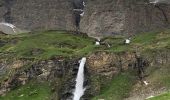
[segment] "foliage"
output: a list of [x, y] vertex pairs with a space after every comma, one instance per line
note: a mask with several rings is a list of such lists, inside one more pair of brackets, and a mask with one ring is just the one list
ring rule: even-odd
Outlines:
[[0, 97], [0, 100], [49, 100], [51, 94], [50, 89], [50, 87], [48, 83], [44, 83], [33, 81], [31, 81], [27, 84], [22, 86], [17, 88], [17, 89], [10, 91], [7, 95], [3, 96]]

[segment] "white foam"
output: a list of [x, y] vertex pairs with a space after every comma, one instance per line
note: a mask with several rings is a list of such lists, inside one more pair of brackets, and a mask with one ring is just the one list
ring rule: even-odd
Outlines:
[[84, 0], [83, 3], [84, 8], [86, 6]]

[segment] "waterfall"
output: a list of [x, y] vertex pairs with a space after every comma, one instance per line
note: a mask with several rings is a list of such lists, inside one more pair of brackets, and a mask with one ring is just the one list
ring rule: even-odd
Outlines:
[[84, 16], [84, 7], [86, 6], [84, 0], [73, 0], [73, 5], [74, 9], [73, 9], [75, 17], [75, 24], [78, 30], [79, 28], [80, 24], [79, 26], [81, 18], [82, 17]]
[[84, 80], [84, 66], [86, 62], [86, 58], [84, 56], [81, 60], [79, 67], [78, 72], [76, 79], [76, 85], [74, 93], [74, 97], [73, 100], [80, 100], [81, 96], [83, 96], [85, 89], [83, 86]]

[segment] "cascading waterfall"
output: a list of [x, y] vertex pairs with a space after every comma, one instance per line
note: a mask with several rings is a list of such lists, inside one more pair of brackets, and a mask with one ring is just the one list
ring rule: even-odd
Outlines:
[[15, 1], [16, 0], [3, 0], [4, 2], [4, 6], [6, 9], [6, 11], [3, 16], [5, 22], [9, 23], [13, 23], [13, 19], [11, 15], [11, 11], [13, 4]]
[[75, 16], [75, 24], [78, 30], [79, 28], [80, 24], [79, 26], [81, 18], [82, 17], [84, 16], [84, 10], [85, 4], [84, 0], [73, 0], [73, 5], [74, 9], [73, 9]]
[[76, 79], [76, 84], [74, 93], [74, 97], [73, 100], [81, 100], [79, 99], [83, 96], [85, 89], [83, 86], [84, 80], [84, 66], [86, 62], [86, 58], [84, 56], [81, 60], [79, 67], [78, 72]]

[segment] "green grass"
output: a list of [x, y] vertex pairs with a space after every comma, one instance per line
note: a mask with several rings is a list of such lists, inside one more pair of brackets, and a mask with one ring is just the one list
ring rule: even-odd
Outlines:
[[170, 100], [170, 93], [167, 93], [160, 95], [146, 100]]
[[151, 68], [156, 68], [152, 71], [149, 72], [151, 72], [148, 78], [151, 82], [152, 80], [152, 83], [159, 83], [159, 85], [166, 87], [168, 89], [170, 89], [170, 76], [169, 71], [170, 73], [170, 69], [169, 65], [162, 65], [164, 66], [158, 65], [160, 66], [154, 66]]
[[156, 32], [152, 32], [148, 33], [142, 33], [135, 36], [132, 42], [141, 44], [145, 44], [146, 46], [147, 43], [151, 43], [152, 41], [156, 39], [156, 35], [159, 33]]
[[[6, 42], [7, 44], [2, 47], [0, 47], [0, 52], [1, 52], [0, 56], [2, 56], [2, 54], [8, 54], [10, 58], [12, 56], [16, 58], [27, 58], [44, 59], [48, 59], [54, 56], [74, 57], [77, 56], [84, 56], [93, 52], [98, 51], [119, 52], [133, 51], [137, 49], [135, 48], [139, 48], [142, 50], [160, 48], [170, 48], [170, 38], [169, 31], [165, 31], [163, 35], [160, 34], [162, 33], [156, 32], [155, 34], [155, 32], [139, 34], [132, 38], [132, 43], [128, 45], [125, 45], [124, 42], [125, 37], [120, 36], [114, 37], [108, 37], [104, 38], [100, 41], [106, 45], [96, 46], [94, 45], [95, 41], [95, 40], [86, 36], [81, 35], [77, 35], [62, 31], [46, 31], [44, 32], [39, 32], [22, 34], [11, 36], [2, 36], [1, 35], [0, 40]], [[107, 46], [108, 43], [111, 47], [109, 49]]]
[[168, 48], [170, 45], [170, 32], [168, 31], [164, 31], [162, 32], [157, 32], [143, 33], [135, 36], [132, 40], [132, 44], [135, 49], [146, 50], [150, 49], [152, 50], [157, 49]]
[[94, 41], [93, 39], [86, 36], [76, 35], [70, 34], [65, 32], [55, 31], [49, 31], [45, 32], [39, 32], [32, 34], [27, 33], [27, 34], [15, 36], [8, 36], [1, 39], [6, 40], [11, 40], [9, 41], [16, 40], [16, 43], [10, 42], [4, 46], [0, 48], [0, 52], [7, 52], [11, 53], [11, 52], [16, 54], [15, 57], [23, 57], [41, 59], [47, 59], [53, 56], [62, 56], [69, 57], [83, 55], [88, 53], [94, 49]]
[[125, 37], [121, 36], [115, 37], [107, 37], [101, 40], [105, 43], [107, 43], [111, 45], [111, 48], [109, 48], [101, 49], [109, 52], [124, 52], [131, 51], [129, 52], [136, 51], [141, 52], [147, 50], [162, 49], [166, 48], [170, 48], [170, 31], [166, 30], [167, 31], [159, 32], [152, 32], [136, 34], [135, 36], [131, 37], [131, 43], [127, 45], [127, 44], [125, 45], [124, 43]]
[[135, 80], [133, 76], [128, 73], [121, 73], [120, 75], [116, 76], [113, 79], [109, 84], [106, 85], [108, 86], [103, 87], [100, 94], [91, 100], [105, 99], [103, 100], [121, 100], [126, 97], [128, 96], [129, 92], [132, 87], [134, 83], [134, 79]]
[[8, 94], [4, 96], [0, 96], [0, 100], [49, 100], [51, 94], [50, 89], [50, 88], [49, 84], [45, 83], [33, 82], [32, 81], [27, 84], [17, 88], [17, 89], [10, 91]]

